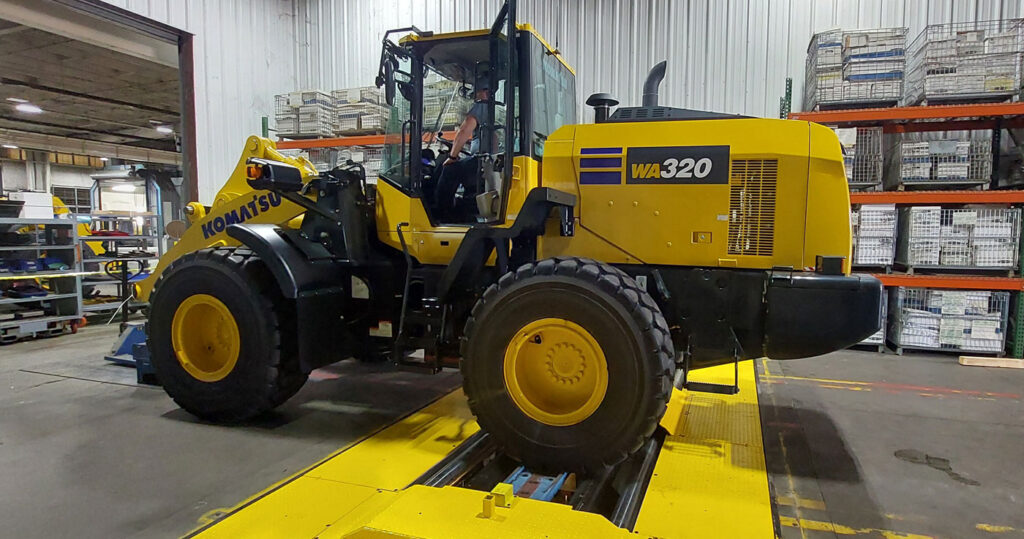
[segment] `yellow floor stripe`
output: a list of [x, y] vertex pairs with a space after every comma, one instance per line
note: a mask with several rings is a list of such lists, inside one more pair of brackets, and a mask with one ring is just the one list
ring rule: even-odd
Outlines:
[[[573, 511], [568, 506], [517, 498], [511, 508], [498, 508], [488, 513], [484, 510], [486, 493], [454, 487], [405, 487], [477, 431], [461, 391], [456, 391], [359, 443], [252, 498], [236, 510], [200, 532], [199, 537], [445, 537], [573, 537], [634, 536], [598, 515]], [[731, 536], [772, 537], [772, 519], [752, 362], [742, 363], [739, 396], [675, 393], [668, 417], [673, 435], [668, 437], [662, 450], [635, 529], [640, 536], [685, 537]], [[731, 383], [732, 366], [699, 371], [700, 381]]]
[[809, 530], [833, 533], [838, 536], [848, 536], [865, 535], [873, 537], [882, 537], [886, 539], [934, 539], [933, 536], [908, 533], [876, 528], [856, 528], [824, 521], [820, 521], [784, 516], [779, 516], [780, 524], [785, 527], [799, 528], [803, 530]]
[[[741, 363], [739, 371], [740, 392], [736, 395], [674, 392], [671, 408], [680, 409], [677, 425], [665, 425], [674, 435], [667, 437], [654, 471], [635, 529], [640, 535], [663, 537], [774, 537], [771, 502], [764, 453], [753, 361]], [[697, 371], [690, 376], [692, 380], [732, 385], [734, 368], [729, 365]]]
[[777, 496], [776, 501], [777, 505], [781, 505], [806, 509], [822, 511], [826, 510], [826, 504], [822, 501], [793, 496]]

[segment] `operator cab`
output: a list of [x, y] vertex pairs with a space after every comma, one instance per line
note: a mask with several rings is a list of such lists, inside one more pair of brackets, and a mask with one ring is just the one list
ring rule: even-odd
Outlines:
[[[540, 161], [546, 137], [562, 125], [575, 123], [576, 113], [574, 73], [555, 52], [526, 25], [518, 25], [512, 43], [501, 30], [501, 14], [492, 29], [436, 35], [410, 27], [385, 33], [378, 82], [390, 107], [380, 178], [422, 205], [432, 225], [470, 226], [481, 223], [503, 223], [512, 167], [505, 165], [521, 155]], [[456, 141], [457, 131], [469, 114], [476, 120], [476, 128]], [[387, 38], [389, 34], [409, 30], [413, 32], [396, 43]], [[454, 144], [461, 146], [459, 154], [447, 165]]]

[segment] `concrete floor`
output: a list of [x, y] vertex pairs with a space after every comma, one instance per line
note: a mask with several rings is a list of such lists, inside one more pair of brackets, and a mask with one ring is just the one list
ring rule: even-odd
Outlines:
[[908, 352], [903, 356], [844, 350], [819, 359], [759, 363], [759, 392], [768, 468], [778, 504], [781, 536], [810, 538], [843, 536], [888, 537], [1024, 537], [1024, 370], [960, 366], [953, 355], [915, 354]]
[[[0, 348], [0, 537], [176, 537], [194, 528], [203, 516], [233, 505], [459, 386], [455, 372], [434, 376], [389, 372], [384, 367], [348, 362], [322, 370], [296, 396], [277, 411], [244, 427], [205, 425], [176, 407], [159, 388], [136, 385], [134, 370], [109, 364], [101, 359], [117, 335], [114, 327], [88, 326], [79, 335], [24, 342]], [[1024, 370], [962, 367], [950, 356], [908, 354], [903, 357], [845, 350], [816, 360], [759, 363], [759, 393], [769, 471], [779, 513], [779, 533], [784, 537], [903, 537], [897, 533], [944, 537], [1024, 537]]]
[[270, 415], [246, 426], [228, 427], [204, 424], [178, 408], [160, 388], [135, 385], [135, 369], [113, 365], [101, 359], [117, 335], [116, 327], [88, 326], [78, 334], [0, 346], [0, 537], [176, 537], [194, 529], [203, 515], [235, 505], [255, 493], [460, 386], [458, 373], [432, 375], [386, 372], [385, 367], [347, 362], [317, 372], [298, 394]]

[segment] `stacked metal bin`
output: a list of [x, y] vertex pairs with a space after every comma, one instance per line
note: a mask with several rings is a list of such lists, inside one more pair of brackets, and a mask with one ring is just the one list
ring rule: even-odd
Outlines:
[[853, 266], [861, 268], [891, 268], [895, 259], [896, 241], [897, 212], [894, 204], [880, 204], [876, 205], [863, 205], [850, 211], [853, 236]]
[[[895, 204], [879, 204], [877, 205], [862, 205], [851, 210], [851, 217], [853, 248], [853, 259], [852, 266], [859, 269], [870, 268], [882, 268], [889, 272], [894, 262], [897, 219]], [[887, 306], [883, 295], [883, 303], [880, 315], [880, 330], [859, 343], [863, 345], [877, 346], [881, 352], [884, 347], [887, 322]]]
[[888, 295], [883, 293], [879, 317], [880, 321], [880, 325], [879, 330], [859, 343], [859, 345], [869, 346], [873, 346], [877, 347], [879, 352], [883, 352], [885, 348], [888, 315]]
[[883, 154], [882, 147], [883, 135], [881, 127], [859, 127], [855, 128], [839, 128], [835, 129], [841, 144], [847, 180], [851, 189], [862, 189], [869, 190], [879, 188], [883, 183]]
[[998, 101], [1018, 98], [1021, 85], [1021, 65], [1024, 58], [1024, 19], [1005, 19], [1001, 20], [929, 25], [912, 43], [909, 50], [906, 104], [954, 102], [986, 100]]
[[335, 115], [335, 110], [333, 99], [330, 94], [320, 91], [311, 90], [275, 95], [275, 119], [278, 136], [299, 138], [329, 136], [333, 135], [333, 126]]
[[386, 127], [390, 114], [390, 108], [383, 102], [379, 89], [371, 86], [336, 90], [332, 91], [332, 97], [337, 112], [333, 129], [336, 135], [352, 135], [382, 133]]
[[1020, 235], [1020, 208], [979, 207], [956, 209], [947, 209], [936, 206], [919, 206], [900, 209], [900, 232], [895, 262], [911, 273], [916, 269], [996, 270], [1012, 273], [1017, 264]]
[[887, 135], [885, 157], [887, 174], [885, 184], [887, 189], [925, 188], [932, 189], [948, 187], [987, 186], [991, 183], [992, 163], [992, 142], [991, 133], [987, 131], [953, 131], [926, 133], [906, 133]]
[[903, 82], [905, 67], [906, 28], [889, 28], [883, 29], [844, 31], [837, 29], [813, 35], [807, 50], [805, 69], [804, 110], [814, 110], [852, 106], [894, 106], [903, 98]]
[[374, 183], [381, 169], [383, 149], [381, 145], [355, 145], [351, 146], [318, 148], [305, 149], [302, 153], [318, 170], [328, 170], [337, 166], [345, 164], [350, 160], [363, 166], [365, 170], [367, 179], [370, 183]]
[[899, 354], [904, 349], [943, 350], [951, 351], [1002, 354], [1005, 344], [1009, 306], [1009, 293], [1004, 291], [966, 290], [948, 290], [898, 287], [891, 289], [888, 335]]
[[474, 102], [469, 96], [465, 96], [459, 84], [446, 78], [438, 80], [429, 80], [424, 83], [424, 121], [427, 128], [442, 130], [452, 129], [458, 126]]

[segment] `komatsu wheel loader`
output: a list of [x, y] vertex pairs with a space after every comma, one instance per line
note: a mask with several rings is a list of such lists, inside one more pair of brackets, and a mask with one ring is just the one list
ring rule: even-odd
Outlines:
[[[190, 227], [137, 292], [149, 304], [148, 345], [160, 383], [183, 409], [208, 420], [231, 422], [246, 419], [283, 403], [299, 389], [313, 369], [345, 359], [382, 360], [431, 373], [459, 367], [472, 413], [506, 452], [534, 470], [589, 471], [622, 461], [653, 434], [673, 388], [687, 385], [686, 371], [753, 358], [789, 359], [816, 356], [854, 344], [878, 329], [881, 287], [876, 278], [850, 275], [851, 233], [848, 190], [839, 140], [830, 129], [808, 122], [753, 118], [659, 106], [658, 89], [666, 63], [654, 67], [645, 85], [642, 107], [621, 107], [606, 93], [590, 96], [597, 122], [577, 124], [574, 71], [529, 25], [515, 23], [515, 1], [505, 3], [491, 29], [437, 35], [410, 27], [385, 34], [377, 82], [391, 107], [381, 172], [374, 185], [354, 163], [319, 172], [305, 159], [283, 156], [268, 139], [250, 137], [237, 167], [210, 207], [190, 204]], [[472, 155], [450, 156], [449, 119], [473, 88], [486, 86]], [[436, 196], [447, 166], [457, 160], [468, 173], [450, 199]]]

